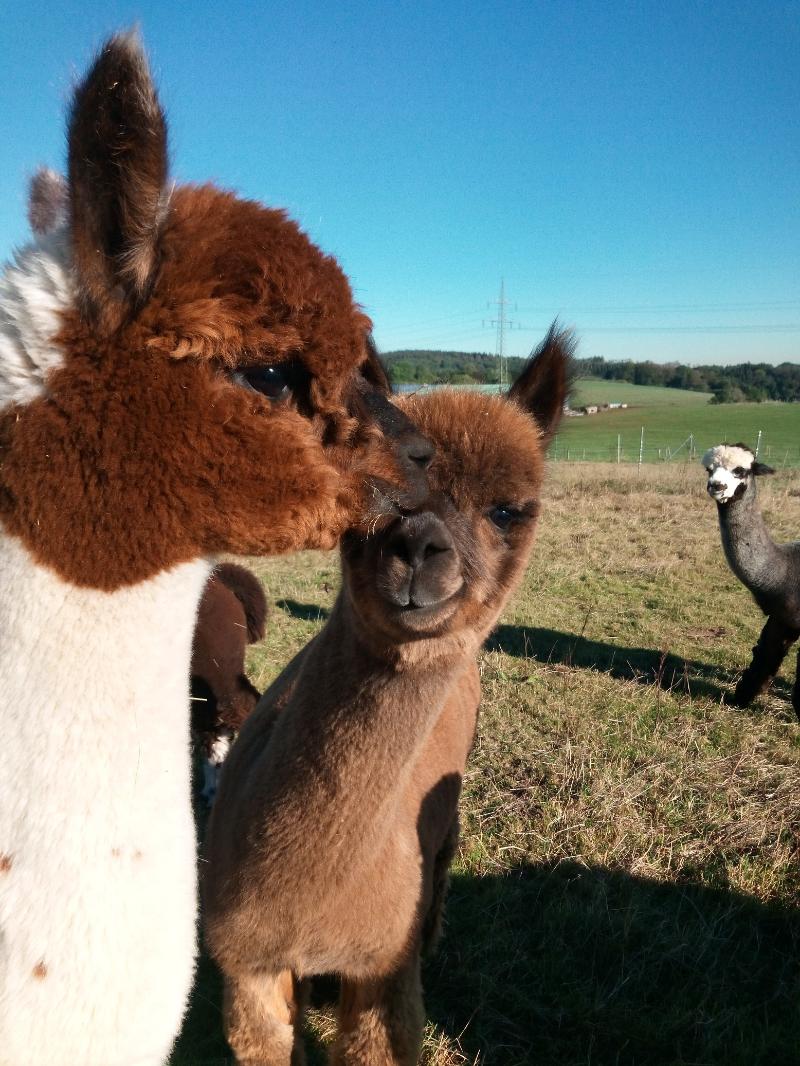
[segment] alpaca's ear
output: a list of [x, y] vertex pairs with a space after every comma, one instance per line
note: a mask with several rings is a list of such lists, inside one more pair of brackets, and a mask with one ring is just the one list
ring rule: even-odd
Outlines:
[[361, 366], [361, 371], [365, 379], [376, 388], [387, 395], [391, 394], [391, 385], [388, 372], [379, 355], [371, 334], [369, 334], [366, 341], [367, 353], [367, 361]]
[[112, 37], [104, 46], [88, 75], [76, 90], [70, 117], [68, 135], [70, 224], [76, 274], [85, 313], [100, 326], [112, 330], [146, 298], [157, 270], [159, 229], [164, 216], [167, 197], [167, 127], [138, 36], [133, 32]]
[[751, 469], [751, 473], [757, 476], [774, 474], [775, 470], [769, 466], [754, 460]]
[[533, 414], [541, 430], [544, 443], [548, 443], [557, 429], [574, 375], [573, 360], [575, 341], [570, 330], [557, 330], [555, 322], [545, 338], [536, 350], [509, 391], [508, 397]]
[[29, 186], [28, 217], [32, 230], [40, 236], [51, 232], [64, 222], [67, 214], [68, 192], [66, 180], [62, 175], [46, 167], [40, 167], [32, 177]]

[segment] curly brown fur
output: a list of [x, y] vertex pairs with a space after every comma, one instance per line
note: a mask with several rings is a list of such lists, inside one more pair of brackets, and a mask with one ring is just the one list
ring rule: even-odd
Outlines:
[[534, 541], [544, 469], [544, 446], [562, 414], [571, 338], [552, 331], [507, 398], [445, 391], [405, 400], [403, 406], [438, 446], [429, 474], [430, 494], [420, 506], [399, 516], [386, 516], [371, 537], [349, 532], [342, 544], [343, 588], [326, 626], [270, 687], [245, 725], [226, 766], [208, 832], [204, 887], [207, 942], [225, 977], [232, 1004], [227, 1031], [238, 1060], [289, 1066], [293, 1023], [252, 997], [253, 983], [271, 987], [283, 975], [342, 974], [339, 1035], [332, 1060], [341, 1066], [408, 1066], [417, 1061], [424, 1018], [419, 977], [419, 951], [438, 934], [450, 860], [456, 847], [458, 797], [481, 694], [475, 655], [522, 575]]
[[[332, 547], [345, 527], [367, 517], [378, 499], [421, 491], [430, 451], [409, 422], [388, 402], [369, 338], [370, 321], [354, 303], [348, 281], [333, 258], [322, 253], [286, 215], [209, 186], [177, 188], [168, 196], [166, 128], [141, 48], [132, 35], [111, 38], [74, 96], [69, 133], [69, 235], [78, 300], [62, 313], [62, 328], [54, 340], [64, 358], [48, 375], [46, 392], [32, 402], [0, 411], [0, 517], [9, 531], [22, 538], [37, 560], [76, 584], [111, 590], [209, 553], [270, 554], [305, 547]], [[265, 366], [282, 368], [292, 386], [276, 405], [237, 376]]]

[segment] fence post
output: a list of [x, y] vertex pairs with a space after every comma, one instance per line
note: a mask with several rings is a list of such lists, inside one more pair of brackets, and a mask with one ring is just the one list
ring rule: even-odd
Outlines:
[[621, 436], [622, 435], [618, 434], [617, 441], [617, 464], [620, 464], [621, 458]]
[[641, 429], [640, 444], [637, 474], [640, 474], [642, 462], [643, 462], [644, 436], [644, 428], [642, 425]]
[[762, 436], [762, 430], [759, 430], [758, 433], [755, 451], [755, 457], [758, 458], [761, 444]]

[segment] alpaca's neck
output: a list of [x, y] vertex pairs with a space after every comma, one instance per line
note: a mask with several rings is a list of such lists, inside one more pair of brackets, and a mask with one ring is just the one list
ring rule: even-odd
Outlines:
[[[111, 593], [74, 587], [36, 563], [17, 539], [0, 533], [0, 702], [3, 706], [4, 730], [34, 751], [46, 744], [45, 735], [52, 737], [54, 750], [71, 757], [80, 751], [80, 738], [103, 737], [96, 757], [112, 756], [119, 764], [125, 757], [114, 745], [131, 743], [130, 757], [134, 762], [136, 748], [149, 728], [167, 728], [162, 716], [174, 716], [174, 727], [187, 734], [189, 666], [196, 610], [210, 566], [202, 560], [184, 564], [143, 583]], [[116, 781], [114, 787], [123, 790], [126, 782]]]
[[[0, 1062], [53, 1064], [117, 1064], [162, 1061], [191, 980], [195, 929], [195, 838], [190, 795], [189, 716], [189, 665], [195, 612], [209, 568], [204, 562], [186, 563], [141, 584], [108, 593], [73, 587], [36, 563], [18, 540], [0, 532], [0, 716], [4, 737], [0, 750], [0, 852], [5, 864], [0, 887], [0, 1029], [4, 1041]], [[31, 969], [37, 959], [48, 980], [31, 981]]]
[[718, 504], [718, 509], [722, 543], [729, 565], [738, 578], [753, 592], [758, 600], [760, 594], [768, 595], [782, 586], [786, 576], [787, 560], [785, 550], [773, 541], [759, 509], [755, 482], [751, 482], [743, 496], [726, 504]]
[[299, 763], [321, 787], [301, 797], [304, 816], [317, 834], [329, 832], [334, 839], [338, 832], [352, 840], [361, 839], [359, 826], [363, 824], [365, 838], [379, 826], [381, 811], [398, 796], [455, 684], [474, 660], [471, 648], [435, 657], [419, 657], [418, 662], [399, 662], [377, 653], [360, 631], [344, 593], [338, 599], [326, 627], [307, 649], [293, 690], [292, 711], [281, 720], [275, 739], [286, 756], [275, 754], [275, 789], [293, 789], [296, 780], [307, 790], [308, 775], [297, 772]]

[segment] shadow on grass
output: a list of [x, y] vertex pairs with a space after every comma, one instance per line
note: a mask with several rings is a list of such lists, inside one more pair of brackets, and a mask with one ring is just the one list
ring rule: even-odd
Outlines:
[[582, 1064], [750, 1066], [800, 1062], [800, 911], [770, 904], [728, 890], [659, 883], [604, 869], [567, 862], [554, 867], [525, 865], [499, 877], [454, 876], [449, 899], [447, 933], [436, 956], [428, 963], [425, 980], [428, 1013], [444, 1032], [458, 1036], [469, 1063], [479, 1054], [487, 1066], [568, 1066]]
[[329, 608], [318, 605], [301, 603], [292, 599], [283, 598], [275, 601], [277, 607], [278, 607], [293, 618], [309, 621], [327, 620], [330, 614]]
[[[619, 680], [630, 680], [644, 684], [656, 684], [667, 691], [678, 691], [694, 696], [704, 696], [717, 701], [730, 694], [738, 673], [719, 666], [681, 657], [667, 651], [652, 648], [628, 647], [592, 640], [580, 635], [542, 628], [503, 624], [498, 627], [488, 639], [485, 646], [489, 651], [500, 651], [516, 657], [530, 657], [541, 662], [593, 669], [604, 672]], [[789, 698], [789, 685], [779, 677], [772, 684], [773, 692]]]
[[[800, 910], [769, 904], [727, 889], [657, 882], [602, 868], [563, 862], [556, 866], [524, 865], [497, 876], [454, 875], [448, 900], [446, 932], [438, 951], [425, 965], [424, 980], [427, 1013], [442, 1032], [458, 1040], [467, 1061], [496, 1066], [612, 1066], [788, 1066], [800, 1059]], [[232, 1061], [221, 1032], [221, 982], [212, 964], [203, 957], [184, 1028], [170, 1066], [228, 1066]], [[322, 1047], [307, 1036], [310, 1066], [324, 1062]]]

